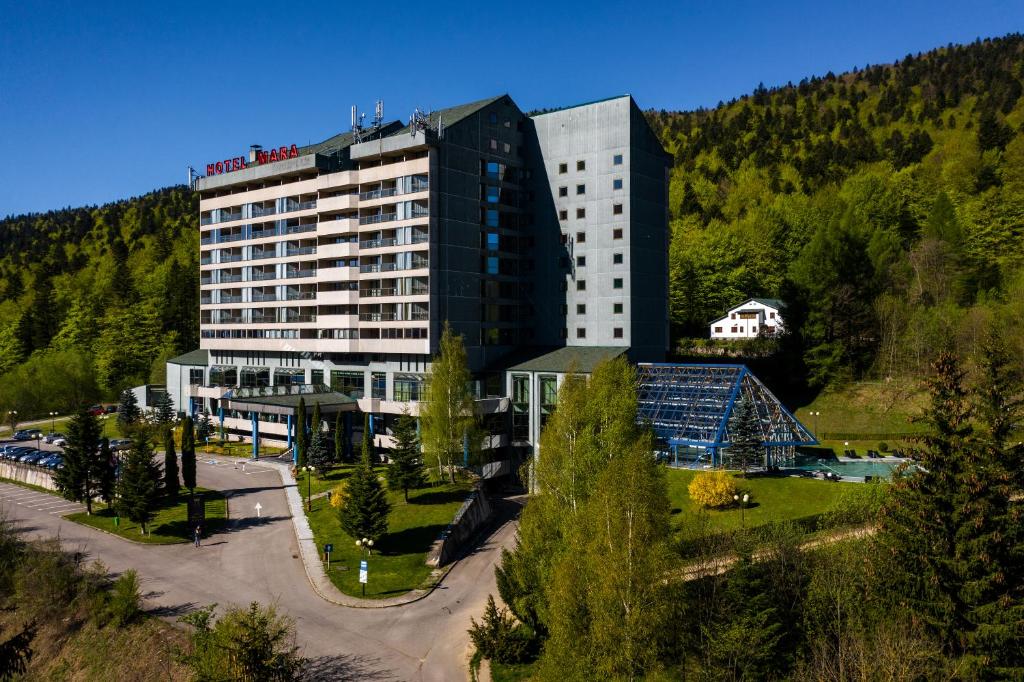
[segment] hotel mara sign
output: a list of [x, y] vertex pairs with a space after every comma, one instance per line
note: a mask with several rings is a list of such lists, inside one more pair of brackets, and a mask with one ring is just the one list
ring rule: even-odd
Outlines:
[[292, 143], [291, 147], [283, 146], [269, 151], [255, 150], [254, 161], [242, 156], [207, 164], [207, 176], [242, 170], [254, 165], [260, 165], [300, 156], [296, 145]]

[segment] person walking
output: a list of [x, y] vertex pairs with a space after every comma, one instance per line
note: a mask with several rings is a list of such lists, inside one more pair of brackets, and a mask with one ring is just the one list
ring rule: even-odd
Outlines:
[[194, 531], [194, 545], [197, 549], [200, 547], [201, 533], [201, 524], [196, 524]]

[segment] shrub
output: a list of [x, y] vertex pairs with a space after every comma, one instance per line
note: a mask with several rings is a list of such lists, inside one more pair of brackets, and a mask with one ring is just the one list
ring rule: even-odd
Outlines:
[[691, 499], [701, 506], [709, 508], [720, 508], [731, 504], [737, 489], [733, 477], [723, 471], [699, 472], [690, 483], [688, 489]]
[[113, 584], [107, 607], [108, 622], [119, 628], [127, 625], [137, 618], [141, 611], [141, 597], [138, 576], [135, 570], [129, 569], [122, 574]]
[[341, 509], [344, 505], [347, 495], [347, 490], [346, 481], [340, 481], [334, 488], [330, 496], [330, 506], [336, 510]]
[[889, 451], [889, 447], [888, 443], [883, 441], [878, 444], [878, 450], [883, 453], [888, 453]]
[[514, 618], [503, 608], [499, 610], [490, 594], [482, 621], [478, 623], [471, 618], [470, 636], [481, 657], [501, 663], [516, 663], [525, 659], [528, 646], [527, 640], [519, 631]]

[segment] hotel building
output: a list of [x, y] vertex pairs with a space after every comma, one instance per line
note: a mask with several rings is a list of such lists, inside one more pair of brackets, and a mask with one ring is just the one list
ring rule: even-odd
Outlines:
[[529, 446], [539, 432], [540, 399], [529, 401], [530, 429], [512, 433], [512, 368], [553, 353], [570, 363], [573, 349], [603, 349], [641, 361], [661, 361], [667, 348], [667, 189], [670, 161], [632, 97], [626, 96], [529, 116], [505, 95], [409, 118], [409, 124], [376, 122], [306, 147], [290, 146], [212, 164], [194, 186], [200, 197], [201, 348], [168, 362], [167, 388], [180, 411], [207, 411], [228, 434], [290, 442], [295, 402], [304, 394], [308, 405], [318, 401], [328, 418], [343, 411], [349, 436], [363, 421], [350, 415], [368, 412], [377, 444], [387, 448], [392, 418], [407, 408], [413, 415], [446, 321], [464, 339], [480, 412], [491, 432], [490, 447]]

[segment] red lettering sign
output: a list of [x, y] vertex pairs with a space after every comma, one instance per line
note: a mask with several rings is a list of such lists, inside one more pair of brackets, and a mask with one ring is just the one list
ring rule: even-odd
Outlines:
[[292, 158], [297, 158], [299, 155], [297, 147], [295, 144], [292, 144], [290, 150], [289, 157]]
[[[282, 146], [276, 149], [272, 149], [268, 152], [260, 150], [256, 152], [255, 164], [260, 165], [290, 158], [296, 158], [300, 155], [296, 144], [289, 146]], [[208, 176], [241, 170], [249, 167], [248, 158], [241, 156], [207, 164], [206, 172]]]
[[209, 176], [215, 174], [215, 164], [210, 163], [212, 164], [207, 164], [207, 176]]

